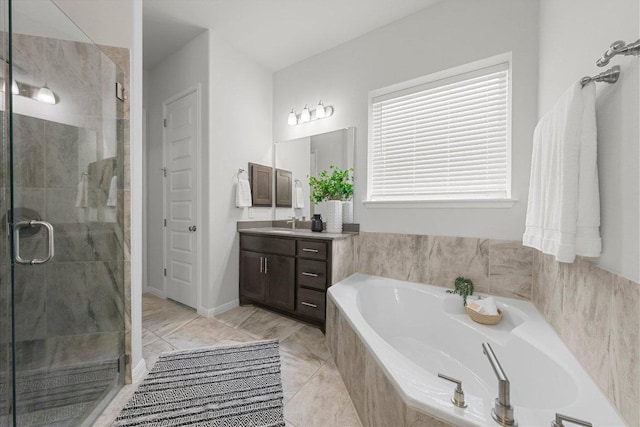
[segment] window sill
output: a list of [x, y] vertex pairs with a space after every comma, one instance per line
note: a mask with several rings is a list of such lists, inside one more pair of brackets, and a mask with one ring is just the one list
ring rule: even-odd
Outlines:
[[515, 198], [507, 199], [480, 199], [458, 200], [450, 200], [446, 199], [440, 200], [419, 200], [413, 201], [409, 200], [401, 201], [392, 201], [388, 200], [384, 201], [366, 200], [362, 202], [367, 208], [378, 209], [388, 209], [392, 208], [399, 209], [416, 209], [439, 208], [484, 208], [495, 209], [493, 208], [505, 209], [513, 207], [518, 200]]

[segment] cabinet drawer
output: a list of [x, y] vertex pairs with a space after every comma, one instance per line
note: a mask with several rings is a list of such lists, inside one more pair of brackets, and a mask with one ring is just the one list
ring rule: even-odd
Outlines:
[[326, 260], [327, 256], [327, 244], [323, 242], [304, 240], [298, 240], [298, 244], [297, 255], [301, 257], [322, 260]]
[[307, 316], [311, 318], [324, 321], [325, 317], [325, 293], [306, 289], [299, 288], [297, 296], [297, 312], [301, 315]]
[[247, 235], [242, 234], [240, 240], [240, 248], [243, 250], [247, 250], [257, 252], [279, 254], [284, 255], [295, 256], [295, 240], [278, 238], [276, 237], [267, 237]]
[[297, 259], [297, 282], [298, 286], [304, 286], [314, 288], [325, 292], [327, 282], [326, 277], [326, 273], [327, 265], [325, 261], [319, 261], [304, 259]]

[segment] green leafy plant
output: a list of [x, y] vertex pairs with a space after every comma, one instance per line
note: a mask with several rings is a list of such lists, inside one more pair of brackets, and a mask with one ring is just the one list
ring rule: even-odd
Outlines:
[[329, 200], [349, 200], [353, 195], [353, 168], [343, 170], [331, 164], [330, 171], [324, 170], [319, 173], [317, 177], [310, 177], [309, 181], [311, 189], [311, 202], [318, 203]]
[[467, 301], [467, 296], [473, 295], [474, 289], [473, 283], [471, 279], [467, 279], [463, 277], [459, 277], [455, 279], [454, 286], [454, 290], [447, 290], [447, 293], [457, 294], [463, 297], [463, 303], [466, 307]]

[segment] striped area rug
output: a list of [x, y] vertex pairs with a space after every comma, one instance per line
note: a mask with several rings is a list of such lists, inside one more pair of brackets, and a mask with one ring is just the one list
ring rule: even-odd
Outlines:
[[215, 427], [284, 426], [282, 403], [283, 396], [280, 369], [279, 345], [277, 341], [264, 341], [233, 346], [217, 347], [180, 351], [163, 354], [114, 422], [112, 426], [211, 426]]

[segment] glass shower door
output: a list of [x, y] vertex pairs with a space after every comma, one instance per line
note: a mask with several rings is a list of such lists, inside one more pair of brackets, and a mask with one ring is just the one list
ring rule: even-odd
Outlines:
[[11, 351], [13, 378], [12, 417], [18, 426], [77, 425], [89, 422], [124, 380], [124, 229], [123, 212], [124, 134], [123, 103], [116, 96], [116, 82], [122, 83], [123, 74], [106, 55], [49, 0], [12, 0], [10, 18], [10, 73], [4, 84], [5, 92], [11, 91], [9, 113], [11, 129], [10, 207], [3, 222], [13, 249], [11, 268], [13, 328]]

